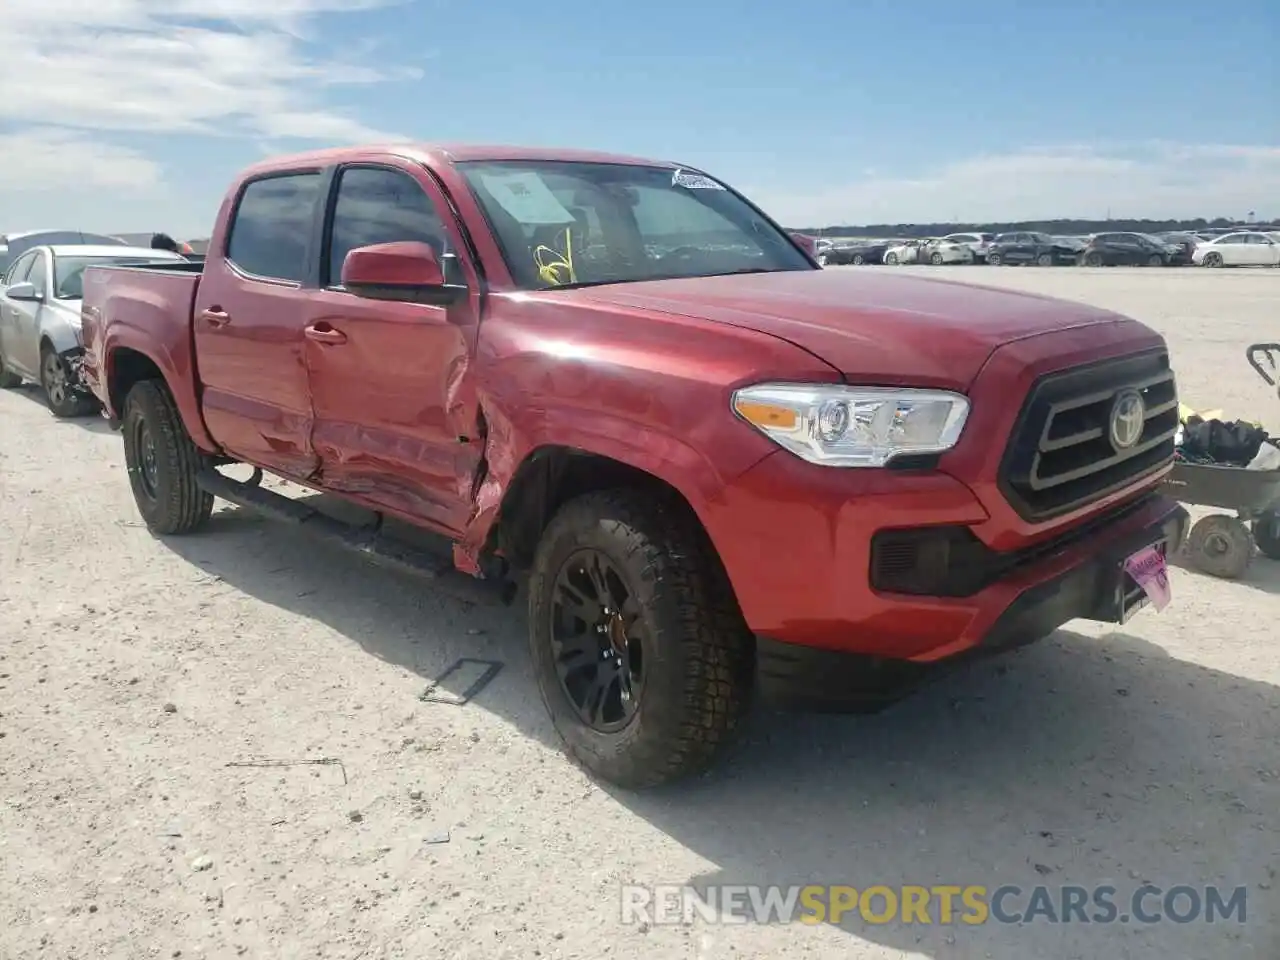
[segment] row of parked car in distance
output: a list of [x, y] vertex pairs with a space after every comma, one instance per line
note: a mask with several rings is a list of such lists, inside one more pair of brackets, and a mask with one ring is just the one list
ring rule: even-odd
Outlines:
[[1240, 230], [1212, 236], [1177, 231], [1155, 235], [1133, 232], [1105, 232], [1083, 237], [1054, 236], [1043, 232], [1023, 231], [998, 234], [986, 233], [955, 233], [936, 238], [816, 240], [816, 254], [823, 266], [884, 263], [890, 265], [929, 263], [935, 265], [985, 263], [991, 266], [1029, 264], [1044, 266], [1069, 265], [1094, 266], [1280, 266], [1280, 231]]

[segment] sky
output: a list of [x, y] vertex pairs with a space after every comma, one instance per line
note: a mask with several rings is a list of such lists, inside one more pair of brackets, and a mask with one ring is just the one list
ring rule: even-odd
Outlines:
[[269, 155], [368, 141], [480, 142], [579, 147], [649, 156], [702, 168], [740, 189], [787, 226], [1086, 217], [1280, 217], [1280, 0], [1072, 0], [1067, 4], [1021, 0], [848, 0], [844, 3], [781, 3], [776, 0], [556, 0], [486, 0], [0, 0], [6, 40], [0, 79], [0, 231], [47, 228], [123, 231], [164, 230], [180, 237], [205, 237], [236, 170]]

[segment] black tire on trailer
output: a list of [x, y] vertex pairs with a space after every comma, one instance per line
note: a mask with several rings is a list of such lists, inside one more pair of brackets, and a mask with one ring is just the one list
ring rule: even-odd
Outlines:
[[139, 511], [151, 532], [163, 535], [178, 535], [193, 532], [202, 526], [211, 515], [214, 497], [197, 486], [196, 479], [204, 460], [187, 432], [172, 396], [162, 381], [147, 380], [136, 383], [125, 399], [122, 429], [129, 479]]
[[1254, 520], [1251, 525], [1252, 536], [1261, 554], [1272, 560], [1280, 560], [1280, 511], [1271, 510]]
[[677, 498], [634, 488], [589, 493], [564, 505], [547, 526], [535, 552], [529, 584], [529, 639], [534, 670], [543, 701], [569, 754], [592, 774], [625, 788], [642, 790], [705, 770], [729, 741], [749, 707], [754, 671], [754, 643], [717, 555], [690, 509]]
[[1187, 551], [1194, 566], [1201, 572], [1224, 579], [1238, 579], [1243, 576], [1252, 558], [1253, 541], [1249, 531], [1243, 522], [1236, 518], [1225, 514], [1215, 514], [1203, 518], [1193, 525], [1187, 541]]

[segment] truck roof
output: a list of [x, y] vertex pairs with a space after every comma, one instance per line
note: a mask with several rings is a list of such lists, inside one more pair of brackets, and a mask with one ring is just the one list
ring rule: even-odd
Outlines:
[[564, 161], [656, 166], [675, 169], [678, 164], [624, 155], [568, 148], [503, 145], [405, 143], [385, 143], [326, 149], [274, 157], [251, 166], [242, 173], [242, 178], [305, 165], [324, 166], [379, 154], [388, 154], [420, 162], [428, 166], [446, 165], [463, 161]]

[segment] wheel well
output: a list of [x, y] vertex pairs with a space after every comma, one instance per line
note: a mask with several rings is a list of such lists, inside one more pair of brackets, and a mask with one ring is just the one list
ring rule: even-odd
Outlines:
[[522, 570], [530, 565], [541, 533], [563, 503], [589, 492], [624, 487], [648, 490], [659, 496], [670, 498], [687, 512], [705, 536], [705, 531], [686, 498], [671, 484], [647, 472], [611, 458], [571, 448], [555, 446], [538, 448], [520, 464], [504, 496], [498, 518], [489, 537], [489, 550], [499, 550], [512, 566]]
[[111, 372], [108, 384], [108, 389], [112, 407], [118, 416], [122, 414], [124, 401], [132, 387], [143, 380], [163, 379], [163, 375], [156, 363], [144, 354], [135, 350], [121, 347], [111, 353]]

